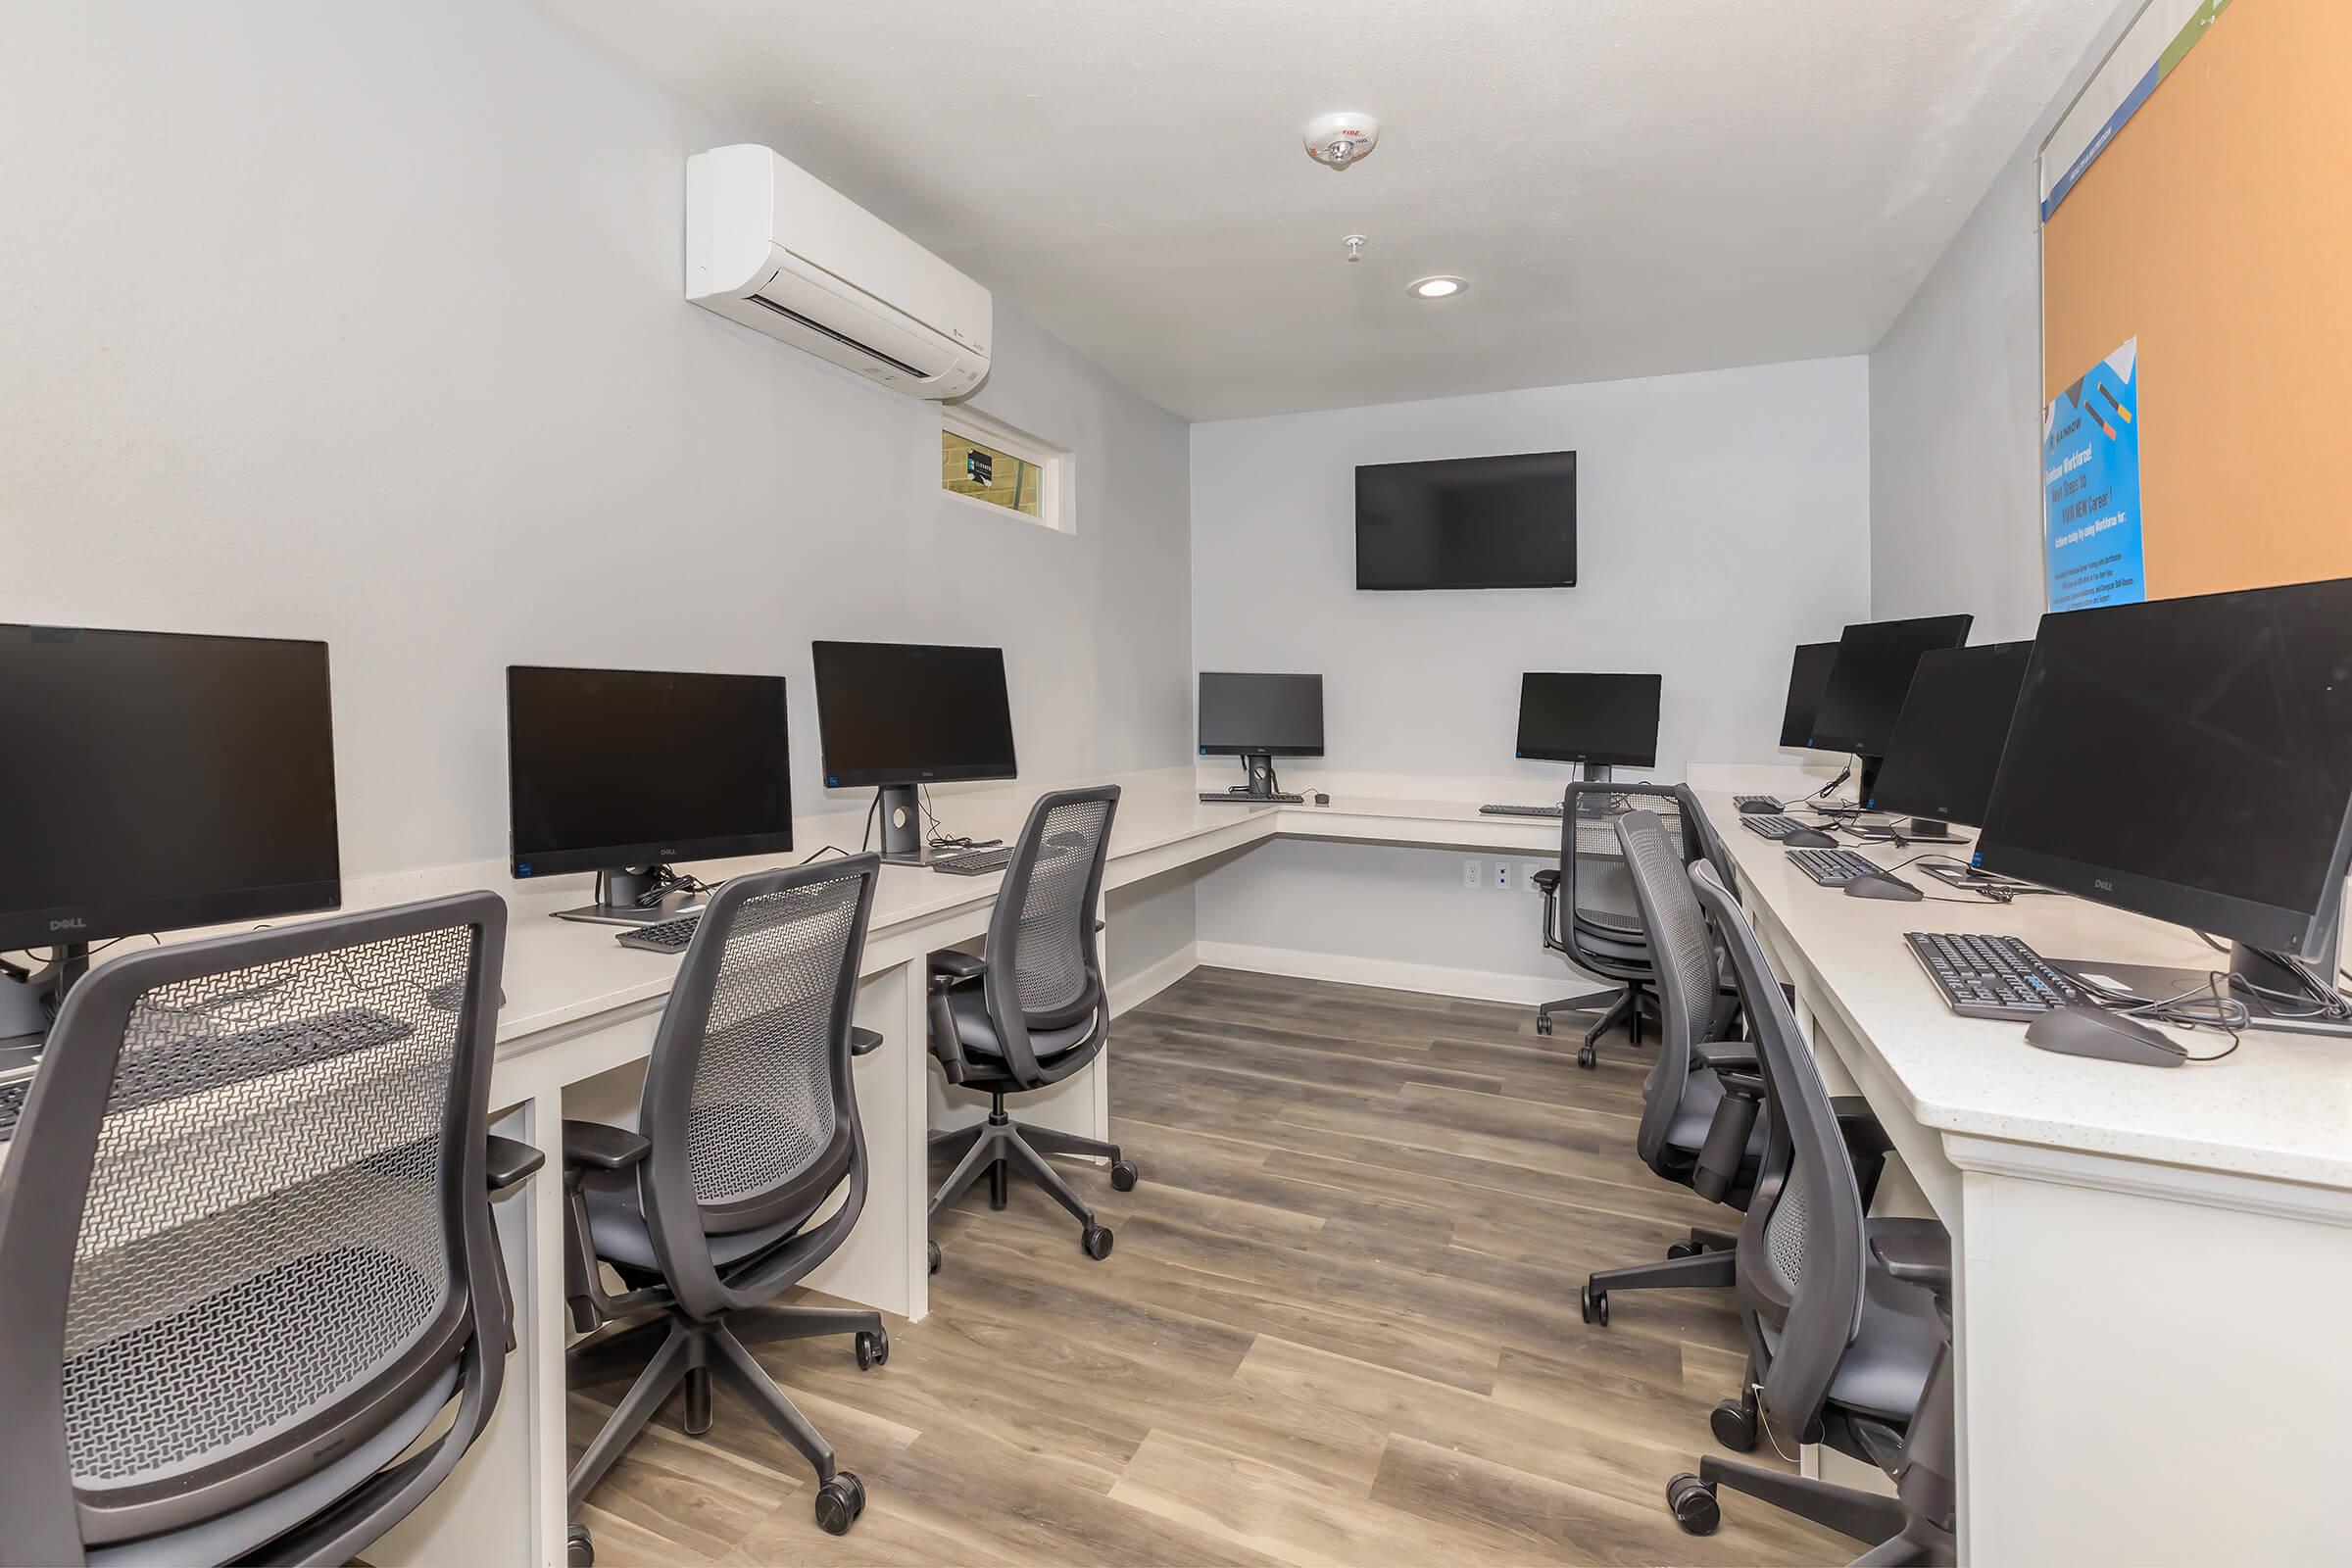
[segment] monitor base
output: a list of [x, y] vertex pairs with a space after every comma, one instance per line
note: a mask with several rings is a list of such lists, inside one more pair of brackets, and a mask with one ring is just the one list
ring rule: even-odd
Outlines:
[[[1588, 761], [1579, 764], [1579, 783], [1605, 784], [1613, 782], [1613, 764]], [[1611, 797], [1590, 795], [1579, 799], [1578, 815], [1585, 817], [1598, 817], [1607, 815]]]
[[637, 900], [657, 886], [669, 868], [652, 865], [596, 872], [596, 903], [552, 913], [554, 918], [586, 923], [630, 926], [650, 925], [699, 912], [707, 904], [707, 895], [678, 890], [665, 895], [655, 905], [640, 905]]
[[[2250, 1029], [2325, 1037], [2352, 1039], [2352, 1015], [2340, 1019], [2301, 1014], [2320, 1004], [2289, 1000], [2302, 989], [2300, 979], [2260, 953], [2233, 944], [2229, 962], [2208, 968], [2187, 968], [2054, 958], [2049, 960], [2066, 972], [2094, 982], [2112, 980], [2139, 998], [2155, 1000], [2206, 994], [2210, 975], [2218, 969], [2225, 974], [2224, 992], [2248, 1007]], [[2281, 995], [2278, 1000], [2246, 988], [2248, 983]]]
[[1963, 844], [1971, 841], [1965, 835], [1954, 833], [1947, 822], [1934, 818], [1913, 817], [1907, 826], [1896, 826], [1890, 829], [1893, 835], [1908, 843], [1938, 844]]
[[50, 961], [22, 980], [0, 976], [0, 1047], [35, 1053], [44, 1041], [54, 1015], [74, 984], [87, 973], [91, 949], [86, 943], [57, 944]]

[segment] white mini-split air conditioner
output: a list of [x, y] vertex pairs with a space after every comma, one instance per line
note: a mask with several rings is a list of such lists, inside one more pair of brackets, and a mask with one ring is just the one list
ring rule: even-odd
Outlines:
[[923, 398], [952, 399], [973, 391], [989, 372], [993, 308], [989, 291], [814, 177], [762, 146], [736, 144], [689, 158], [687, 175], [686, 294], [690, 301], [887, 385]]

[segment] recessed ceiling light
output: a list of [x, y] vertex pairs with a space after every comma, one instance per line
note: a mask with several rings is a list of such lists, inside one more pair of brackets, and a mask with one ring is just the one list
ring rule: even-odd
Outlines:
[[1417, 298], [1431, 300], [1446, 298], [1463, 292], [1468, 285], [1462, 277], [1451, 275], [1435, 275], [1415, 280], [1408, 285], [1408, 295]]

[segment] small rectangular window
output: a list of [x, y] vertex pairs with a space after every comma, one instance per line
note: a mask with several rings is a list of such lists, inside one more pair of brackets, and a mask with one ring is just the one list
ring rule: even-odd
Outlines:
[[1062, 532], [1074, 531], [1064, 493], [1070, 455], [969, 411], [956, 410], [943, 416], [941, 438], [941, 487], [946, 493], [969, 502], [1015, 514]]

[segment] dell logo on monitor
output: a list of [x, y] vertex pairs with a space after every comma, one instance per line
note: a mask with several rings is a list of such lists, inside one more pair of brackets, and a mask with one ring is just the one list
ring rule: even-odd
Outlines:
[[2099, 891], [2110, 893], [2115, 892], [2115, 885], [2112, 880], [2100, 878], [2093, 878], [2093, 887]]
[[86, 928], [86, 920], [81, 917], [68, 917], [50, 920], [48, 927], [51, 932], [81, 930]]

